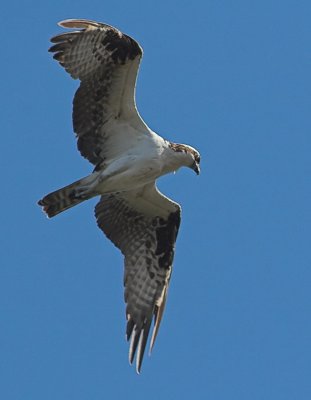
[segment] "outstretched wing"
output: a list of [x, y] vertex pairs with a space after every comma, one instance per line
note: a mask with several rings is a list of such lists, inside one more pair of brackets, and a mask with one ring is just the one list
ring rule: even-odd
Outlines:
[[138, 69], [142, 55], [142, 49], [135, 40], [109, 25], [81, 19], [72, 19], [60, 22], [59, 25], [65, 28], [76, 28], [81, 29], [54, 36], [50, 41], [55, 44], [48, 50], [54, 53], [54, 57], [74, 79], [79, 79], [81, 83], [74, 97], [73, 104], [73, 126], [78, 139], [78, 148], [83, 156], [96, 165], [111, 157], [116, 140], [119, 144], [130, 139], [119, 135], [125, 135], [126, 129], [119, 129], [116, 125], [125, 123], [135, 128], [135, 132], [148, 130], [137, 111], [135, 101], [135, 87]]
[[129, 360], [132, 364], [137, 350], [136, 363], [137, 373], [140, 370], [151, 324], [154, 317], [154, 326], [150, 346], [151, 351], [156, 337], [164, 310], [168, 287], [171, 274], [176, 239], [180, 222], [180, 206], [163, 195], [158, 191], [154, 184], [149, 184], [139, 191], [134, 191], [123, 193], [103, 195], [95, 210], [98, 225], [112, 242], [121, 250], [125, 257], [125, 273], [124, 278], [127, 324], [127, 338], [130, 342]]

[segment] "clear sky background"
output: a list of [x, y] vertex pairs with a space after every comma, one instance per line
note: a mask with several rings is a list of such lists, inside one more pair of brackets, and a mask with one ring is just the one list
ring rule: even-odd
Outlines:
[[[241, 1], [135, 1], [13, 1], [1, 5], [1, 177], [0, 360], [0, 397], [4, 400], [35, 400], [164, 399], [259, 400], [266, 399], [311, 399], [311, 336], [310, 177], [311, 171], [310, 88], [311, 54], [310, 1]], [[159, 182], [160, 189], [183, 206], [183, 214], [166, 312], [153, 354], [145, 359], [140, 377], [128, 364], [122, 280], [123, 262], [121, 255], [96, 226], [93, 211], [95, 199], [51, 220], [45, 217], [36, 203], [43, 195], [88, 174], [93, 167], [78, 154], [71, 124], [71, 101], [77, 85], [57, 64], [47, 52], [50, 37], [61, 31], [55, 23], [65, 18], [89, 18], [115, 25], [139, 41], [145, 50], [137, 88], [137, 100], [140, 113], [152, 129], [172, 141], [191, 144], [200, 150], [202, 158], [200, 178], [188, 169], [163, 178]]]

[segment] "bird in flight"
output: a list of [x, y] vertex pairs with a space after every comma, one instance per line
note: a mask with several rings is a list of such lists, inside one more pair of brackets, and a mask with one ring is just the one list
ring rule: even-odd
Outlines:
[[53, 44], [49, 51], [54, 53], [54, 57], [73, 79], [80, 79], [80, 85], [75, 94], [73, 102], [73, 127], [76, 134], [78, 148], [83, 157], [89, 160], [95, 167], [91, 174], [65, 187], [48, 194], [38, 202], [48, 217], [52, 217], [84, 201], [97, 196], [101, 197], [94, 210], [98, 226], [104, 233], [124, 255], [124, 281], [127, 325], [126, 330], [127, 341], [130, 341], [129, 360], [132, 365], [136, 354], [136, 371], [140, 371], [150, 329], [153, 321], [153, 328], [150, 343], [150, 352], [153, 347], [164, 311], [171, 273], [175, 247], [181, 216], [181, 206], [157, 190], [156, 179], [185, 165], [199, 174], [200, 153], [189, 145], [174, 143], [164, 139], [149, 128], [142, 119], [137, 111], [135, 99], [135, 88], [138, 71], [143, 52], [141, 47], [135, 40], [110, 25], [82, 19], [69, 19], [58, 23], [61, 27], [75, 29], [55, 36], [50, 40]]

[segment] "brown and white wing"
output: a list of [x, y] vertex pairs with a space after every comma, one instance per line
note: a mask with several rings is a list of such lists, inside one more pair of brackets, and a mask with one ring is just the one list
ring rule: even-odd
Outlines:
[[135, 40], [109, 25], [92, 21], [79, 19], [70, 19], [59, 23], [61, 27], [79, 29], [54, 36], [50, 41], [55, 44], [48, 50], [54, 53], [54, 57], [74, 79], [79, 79], [81, 83], [74, 97], [73, 104], [73, 126], [78, 139], [78, 148], [83, 156], [96, 165], [112, 157], [110, 153], [116, 141], [121, 144], [132, 138], [126, 137], [118, 137], [125, 134], [123, 129], [115, 129], [116, 124], [125, 122], [135, 127], [137, 131], [146, 131], [146, 126], [137, 112], [135, 101], [135, 89], [137, 74], [143, 50]]
[[159, 327], [164, 309], [172, 267], [176, 239], [180, 223], [180, 217], [181, 211], [180, 206], [163, 195], [158, 191], [154, 184], [148, 184], [142, 190], [123, 193], [104, 195], [96, 206], [95, 211], [98, 225], [112, 242], [121, 250], [125, 257], [125, 273], [124, 278], [127, 325], [126, 334], [130, 343], [129, 360], [132, 364], [136, 351], [136, 371], [140, 371], [144, 353], [152, 320], [154, 318], [154, 324], [150, 347], [151, 352]]

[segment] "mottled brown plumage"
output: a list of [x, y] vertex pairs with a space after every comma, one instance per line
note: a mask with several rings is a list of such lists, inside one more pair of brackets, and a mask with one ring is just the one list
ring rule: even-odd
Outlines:
[[143, 51], [136, 41], [109, 25], [85, 20], [67, 20], [60, 23], [61, 27], [79, 29], [52, 37], [53, 45], [50, 49], [56, 59], [74, 79], [80, 79], [80, 85], [73, 99], [73, 125], [77, 138], [78, 149], [95, 167], [91, 174], [65, 187], [46, 195], [38, 202], [48, 216], [52, 217], [92, 197], [100, 196], [100, 200], [95, 209], [95, 213], [98, 226], [105, 234], [123, 253], [125, 261], [124, 280], [127, 324], [126, 335], [130, 343], [129, 359], [131, 364], [136, 356], [136, 370], [140, 371], [150, 329], [153, 325], [150, 349], [153, 347], [164, 311], [172, 269], [176, 240], [180, 223], [181, 207], [160, 193], [156, 187], [156, 179], [165, 174], [175, 171], [184, 165], [199, 173], [200, 156], [196, 150], [189, 146], [168, 142], [151, 130], [140, 117], [135, 105], [135, 87], [137, 74]]

